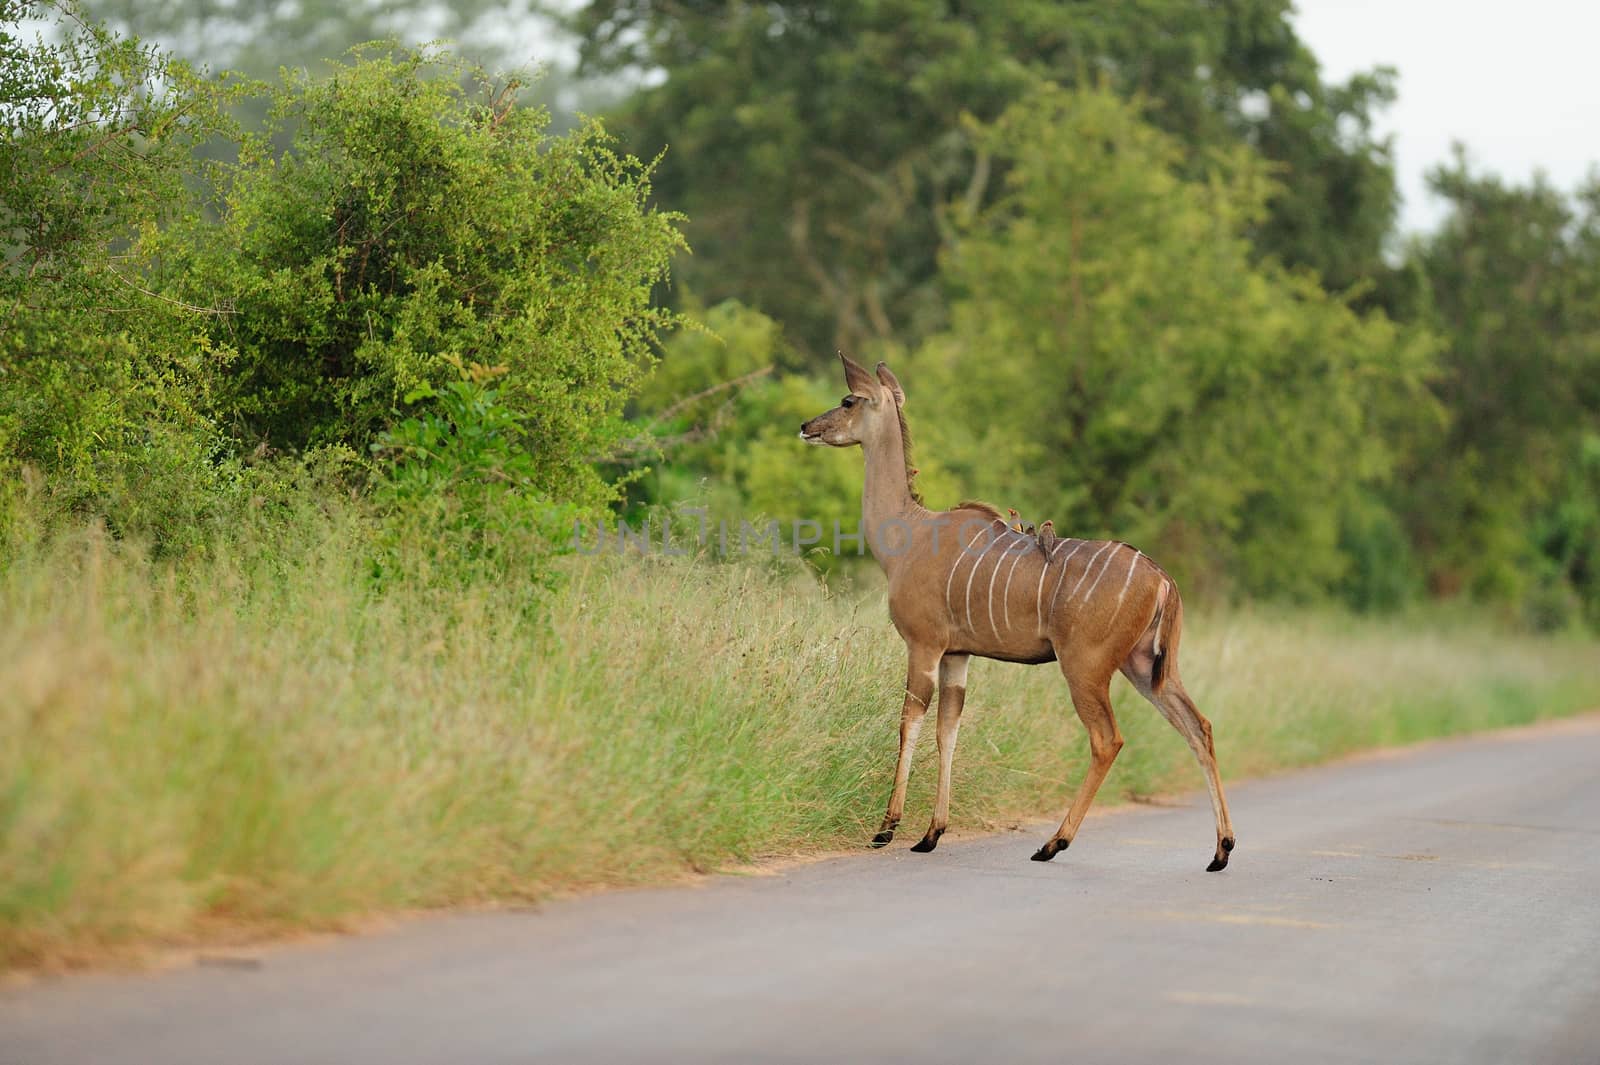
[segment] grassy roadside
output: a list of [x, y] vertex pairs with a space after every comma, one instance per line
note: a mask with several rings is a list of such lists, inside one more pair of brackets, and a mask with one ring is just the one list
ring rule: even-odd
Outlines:
[[[636, 883], [752, 857], [859, 844], [877, 826], [891, 769], [904, 660], [878, 592], [828, 596], [802, 572], [665, 559], [573, 560], [542, 621], [525, 590], [502, 586], [398, 587], [374, 596], [335, 522], [301, 543], [163, 568], [97, 535], [19, 545], [0, 573], [0, 967], [67, 965], [133, 951], [144, 945], [329, 926], [370, 911], [524, 898], [582, 885]], [[1315, 762], [1355, 750], [1554, 716], [1600, 704], [1600, 650], [1594, 642], [1510, 636], [1457, 620], [1360, 620], [1329, 613], [1250, 610], [1190, 617], [1182, 655], [1186, 684], [1215, 724], [1225, 778]], [[1084, 765], [1085, 746], [1057, 670], [974, 662], [952, 814], [959, 829], [1022, 813], [1060, 813]], [[1119, 718], [1128, 741], [1101, 797], [1200, 787], [1202, 781], [1180, 738], [1118, 680]], [[919, 760], [906, 827], [920, 832], [932, 786], [931, 739]]]

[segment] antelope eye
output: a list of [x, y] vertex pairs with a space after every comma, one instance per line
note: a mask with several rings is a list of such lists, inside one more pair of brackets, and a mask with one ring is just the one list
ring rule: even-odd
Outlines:
[[856, 401], [855, 396], [845, 396], [841, 402], [841, 405], [846, 408], [852, 407]]

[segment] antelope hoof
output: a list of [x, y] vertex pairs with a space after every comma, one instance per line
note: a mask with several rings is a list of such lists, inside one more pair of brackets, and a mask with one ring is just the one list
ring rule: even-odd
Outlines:
[[894, 829], [890, 828], [879, 831], [872, 839], [871, 844], [872, 848], [880, 848], [891, 842], [894, 836]]
[[939, 838], [943, 833], [943, 829], [938, 830], [931, 830], [916, 844], [910, 849], [914, 852], [921, 853], [932, 852], [936, 848]]
[[1052, 839], [1045, 844], [1032, 856], [1031, 860], [1041, 862], [1047, 862], [1051, 860], [1061, 851], [1066, 850], [1071, 841]]
[[1207, 868], [1206, 872], [1217, 872], [1226, 868], [1228, 864], [1230, 855], [1235, 845], [1235, 839], [1231, 837], [1224, 837], [1219, 844], [1219, 849], [1216, 856]]

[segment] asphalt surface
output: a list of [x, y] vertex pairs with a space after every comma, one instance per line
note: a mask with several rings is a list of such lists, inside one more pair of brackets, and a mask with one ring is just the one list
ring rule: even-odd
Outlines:
[[156, 1063], [885, 1062], [1295, 1062], [1600, 1063], [1600, 717], [1539, 730], [1465, 740], [1232, 786], [1229, 791], [1240, 843], [1228, 871], [1205, 874], [1215, 835], [1203, 793], [1177, 807], [1138, 807], [1089, 818], [1072, 848], [1047, 865], [1028, 860], [1051, 826], [981, 838], [947, 837], [931, 856], [908, 853], [917, 832], [886, 850], [684, 888], [610, 893], [524, 912], [420, 919], [379, 934], [240, 953], [156, 975], [70, 977], [0, 993], [0, 1063]]

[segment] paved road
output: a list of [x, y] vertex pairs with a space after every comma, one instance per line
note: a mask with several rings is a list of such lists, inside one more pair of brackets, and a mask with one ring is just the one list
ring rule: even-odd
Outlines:
[[1373, 1062], [1600, 1063], [1600, 717], [1533, 732], [1462, 741], [1235, 786], [1231, 797], [1241, 845], [1226, 873], [1203, 874], [1214, 838], [1208, 804], [1123, 810], [1090, 819], [1072, 849], [1049, 865], [1027, 860], [1049, 826], [996, 837], [946, 840], [932, 856], [894, 847], [757, 877], [722, 877], [703, 887], [603, 895], [526, 912], [424, 919], [382, 934], [258, 952], [256, 967], [202, 965], [152, 976], [76, 978], [0, 993], [0, 1063], [155, 1063], [888, 1062]]

